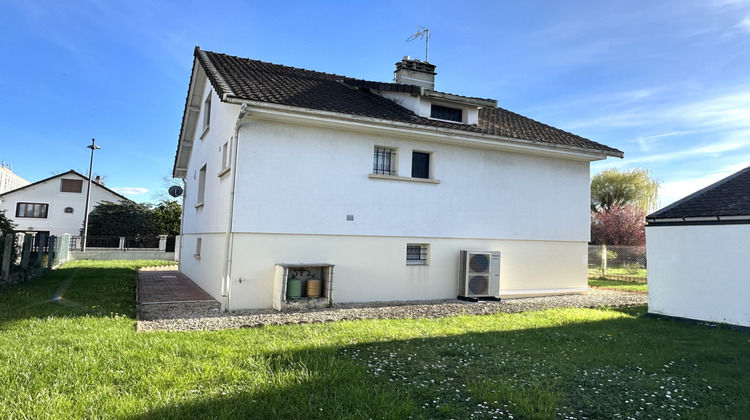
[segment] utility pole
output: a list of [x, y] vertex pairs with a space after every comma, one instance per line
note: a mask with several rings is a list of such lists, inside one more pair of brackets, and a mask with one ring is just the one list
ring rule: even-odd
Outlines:
[[92, 143], [87, 148], [91, 149], [90, 165], [88, 177], [88, 185], [86, 199], [84, 218], [84, 228], [82, 240], [82, 251], [85, 252], [86, 250], [86, 245], [88, 230], [89, 211], [92, 177], [93, 162], [94, 156], [94, 151], [101, 148], [95, 145], [95, 139], [92, 138]]

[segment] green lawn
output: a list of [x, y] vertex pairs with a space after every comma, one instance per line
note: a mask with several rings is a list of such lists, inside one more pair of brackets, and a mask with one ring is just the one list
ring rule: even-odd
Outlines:
[[607, 267], [607, 274], [609, 275], [633, 277], [646, 279], [647, 275], [647, 269], [643, 268], [629, 268]]
[[645, 283], [637, 283], [625, 281], [612, 280], [608, 279], [600, 278], [598, 279], [588, 279], [589, 286], [631, 291], [648, 292], [648, 285]]
[[[633, 282], [647, 282], [647, 269], [614, 268], [611, 267], [607, 269], [606, 278], [612, 279], [623, 280]], [[602, 275], [601, 269], [593, 269], [589, 268], [588, 273], [591, 278], [595, 278]]]
[[87, 418], [161, 419], [166, 418], [350, 419], [515, 418], [644, 418], [741, 419], [750, 411], [750, 334], [719, 326], [687, 323], [644, 316], [645, 306], [626, 309], [560, 309], [529, 313], [414, 320], [351, 321], [210, 332], [135, 333], [134, 267], [145, 262], [75, 262], [28, 283], [0, 290], [0, 419]]

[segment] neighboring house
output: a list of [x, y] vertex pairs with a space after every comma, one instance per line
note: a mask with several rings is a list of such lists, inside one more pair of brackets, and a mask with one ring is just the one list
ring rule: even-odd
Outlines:
[[[88, 182], [88, 178], [78, 172], [71, 170], [65, 173], [53, 176], [11, 191], [0, 194], [0, 210], [6, 210], [6, 216], [16, 224], [16, 230], [20, 232], [32, 232], [49, 235], [60, 235], [66, 233], [76, 236], [80, 235], [83, 226]], [[106, 187], [100, 182], [92, 182], [89, 211], [93, 210], [97, 203], [104, 201], [119, 202], [128, 199]]]
[[726, 178], [648, 216], [646, 229], [649, 291], [649, 313], [750, 327], [750, 166]]
[[3, 162], [0, 166], [0, 194], [16, 189], [29, 184], [29, 181], [24, 179], [12, 172], [12, 165]]
[[[609, 156], [622, 157], [623, 152], [496, 107], [496, 101], [434, 91], [435, 65], [407, 58], [396, 64], [394, 83], [371, 82], [204, 51], [196, 47], [173, 173], [185, 181], [180, 269], [224, 305], [224, 309], [285, 307], [295, 295], [287, 276], [323, 278], [322, 295], [328, 302], [422, 300], [481, 295], [506, 297], [561, 293], [584, 293], [587, 289], [587, 246], [589, 239], [589, 163]], [[489, 269], [487, 278], [467, 277], [467, 269]], [[477, 261], [463, 250], [484, 252]]]

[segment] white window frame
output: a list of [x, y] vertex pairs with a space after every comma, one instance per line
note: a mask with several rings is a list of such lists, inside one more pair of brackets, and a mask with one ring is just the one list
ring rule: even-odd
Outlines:
[[211, 118], [211, 107], [212, 97], [211, 92], [209, 92], [204, 102], [203, 108], [202, 131], [200, 138], [202, 141], [205, 136], [209, 130], [210, 126]]
[[197, 201], [195, 206], [196, 208], [204, 206], [205, 198], [206, 177], [207, 167], [207, 163], [199, 170], [198, 177], [198, 182]]
[[232, 158], [232, 149], [231, 145], [233, 141], [230, 139], [221, 146], [219, 150], [221, 154], [221, 169], [218, 174], [220, 177], [229, 172], [231, 168]]
[[202, 245], [202, 238], [200, 237], [199, 236], [196, 240], [196, 245], [195, 249], [194, 258], [199, 259], [201, 259]]
[[[412, 150], [412, 166], [410, 175], [415, 179], [421, 179], [430, 180], [434, 179], [434, 154], [435, 153], [421, 150]], [[413, 175], [413, 161], [415, 153], [418, 153], [427, 155], [428, 159], [427, 178], [415, 177]]]
[[16, 207], [15, 218], [21, 218], [47, 219], [49, 214], [49, 203], [21, 202], [16, 203]]

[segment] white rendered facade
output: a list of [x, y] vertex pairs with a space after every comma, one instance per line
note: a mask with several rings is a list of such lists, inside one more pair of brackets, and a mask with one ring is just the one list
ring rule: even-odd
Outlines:
[[29, 184], [29, 181], [24, 179], [12, 172], [10, 166], [3, 163], [0, 167], [0, 194], [22, 187]]
[[676, 223], [672, 226], [648, 226], [646, 230], [649, 285], [649, 313], [750, 327], [750, 224], [698, 225], [688, 225]]
[[[186, 166], [180, 270], [222, 303], [225, 309], [271, 308], [275, 264], [326, 263], [335, 265], [334, 302], [390, 301], [455, 298], [459, 250], [501, 250], [500, 297], [586, 292], [587, 285], [587, 245], [589, 238], [589, 162], [607, 157], [587, 151], [498, 142], [481, 135], [417, 127], [255, 102], [243, 109], [240, 101], [222, 101], [206, 82], [200, 92], [190, 92], [202, 106], [195, 118], [194, 133]], [[373, 175], [373, 151], [377, 147], [396, 149], [397, 175]], [[414, 151], [430, 154], [430, 178], [411, 178], [411, 156]], [[407, 265], [406, 244], [427, 244], [429, 255], [425, 265]], [[204, 128], [207, 102], [211, 104], [208, 128]]]
[[[80, 235], [83, 226], [88, 178], [74, 171], [70, 171], [26, 186], [0, 195], [0, 210], [6, 210], [6, 216], [16, 224], [16, 230], [23, 232], [47, 232], [51, 235], [60, 235], [66, 233], [76, 236]], [[117, 202], [128, 199], [92, 181], [89, 211], [93, 210], [97, 203], [104, 201]], [[72, 181], [74, 185], [73, 192], [64, 192], [62, 186], [63, 180]], [[19, 211], [19, 205], [24, 208]], [[80, 185], [80, 192], [76, 187]]]

